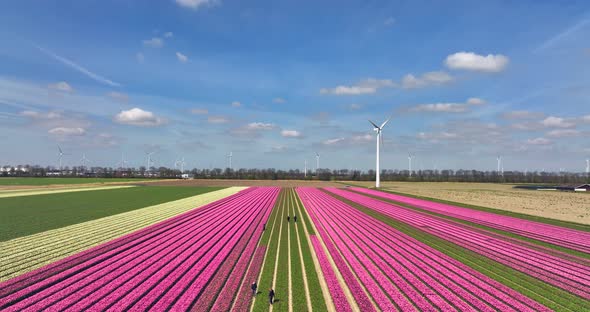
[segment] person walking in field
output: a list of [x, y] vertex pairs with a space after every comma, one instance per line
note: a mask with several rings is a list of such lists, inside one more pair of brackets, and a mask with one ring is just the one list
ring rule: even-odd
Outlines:
[[288, 214], [287, 219], [287, 221], [290, 222], [290, 216]]
[[297, 217], [295, 214], [294, 219], [295, 224], [297, 221]]
[[267, 223], [263, 223], [263, 232], [265, 230], [266, 224]]
[[269, 303], [272, 305], [274, 302], [275, 293], [273, 289], [271, 287], [269, 290], [269, 295], [268, 293], [269, 299]]
[[257, 285], [256, 281], [254, 281], [251, 286], [253, 296], [257, 295], [256, 294], [257, 289]]

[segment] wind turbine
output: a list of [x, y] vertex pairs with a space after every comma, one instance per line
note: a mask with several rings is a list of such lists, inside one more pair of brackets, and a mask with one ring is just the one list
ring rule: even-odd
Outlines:
[[319, 167], [320, 154], [318, 152], [314, 153], [316, 154], [316, 174], [317, 174]]
[[306, 178], [307, 172], [307, 160], [305, 160], [304, 165], [304, 178]]
[[[390, 116], [381, 126], [378, 126], [373, 122], [370, 119], [369, 122], [373, 125], [373, 129], [376, 133], [377, 137], [376, 144], [376, 188], [380, 188], [380, 145], [382, 145], [382, 130], [391, 118]], [[319, 154], [318, 157], [319, 159]]]
[[65, 153], [64, 153], [62, 149], [61, 149], [59, 145], [57, 146], [58, 148], [58, 152], [59, 166], [60, 172], [62, 169], [62, 159], [64, 155], [70, 155]]
[[146, 171], [149, 171], [151, 166], [152, 164], [153, 166], [153, 161], [151, 157], [155, 152], [146, 152], [147, 158], [147, 162]]
[[182, 160], [177, 160], [174, 164], [174, 165], [176, 169], [179, 164], [181, 168], [180, 170], [182, 175], [183, 172], [184, 174], [184, 169], [185, 161], [183, 156], [181, 159]]
[[121, 169], [123, 169], [125, 164], [128, 162], [125, 160], [124, 159], [124, 155], [122, 151], [121, 156], [121, 160], [115, 164]]
[[86, 164], [90, 162], [90, 160], [86, 158], [85, 153], [83, 153], [81, 160], [80, 158], [81, 165], [84, 169], [85, 168], [87, 167], [83, 164], [87, 163]]
[[412, 175], [412, 159], [414, 156], [410, 154], [408, 154], [409, 170], [409, 177], [413, 176]]
[[590, 159], [586, 159], [586, 175], [589, 176], [590, 176]]
[[233, 153], [231, 150], [230, 152], [227, 156], [227, 157], [229, 161], [229, 168], [231, 171], [232, 167], [232, 161]]
[[499, 175], [501, 168], [501, 160], [502, 160], [501, 156], [497, 156], [497, 172]]

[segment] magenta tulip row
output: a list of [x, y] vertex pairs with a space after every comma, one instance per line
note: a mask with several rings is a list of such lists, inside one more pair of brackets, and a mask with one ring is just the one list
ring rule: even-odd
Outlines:
[[361, 188], [353, 188], [354, 191], [379, 197], [414, 206], [426, 210], [442, 214], [463, 220], [513, 233], [568, 248], [588, 253], [590, 253], [590, 233], [543, 223], [482, 211], [418, 199], [408, 197], [399, 195]]
[[355, 193], [329, 187], [328, 191], [369, 208], [376, 210], [415, 227], [478, 253], [549, 283], [590, 300], [590, 268], [582, 264], [518, 244], [489, 232], [434, 216], [429, 215], [381, 201]]
[[0, 287], [1, 291], [13, 287], [0, 298], [0, 307], [8, 311], [36, 310], [66, 310], [77, 311], [113, 309], [135, 311], [148, 309], [161, 310], [172, 308], [176, 310], [188, 310], [198, 297], [241, 238], [250, 228], [259, 226], [255, 221], [266, 215], [273, 205], [278, 195], [278, 188], [254, 188], [239, 193], [228, 199], [219, 201], [108, 243], [102, 248], [95, 248], [81, 256], [73, 256], [31, 275], [33, 282], [23, 278], [15, 282], [9, 281]]
[[381, 310], [441, 310], [445, 311], [462, 310], [494, 311], [498, 309], [505, 311], [543, 311], [548, 309], [536, 302], [414, 239], [316, 189], [299, 188], [298, 191], [306, 208], [310, 210], [310, 214], [316, 215], [319, 226], [326, 229], [325, 234], [335, 242], [340, 252], [344, 254], [347, 261]]
[[[266, 251], [266, 246], [260, 244], [257, 248], [251, 262], [237, 297], [232, 311], [237, 311], [244, 312], [249, 311], [250, 305], [252, 301], [252, 293], [250, 281], [256, 281], [259, 275], [262, 268], [262, 265]], [[261, 291], [265, 291], [262, 288]]]
[[311, 242], [316, 254], [323, 274], [331, 296], [332, 300], [337, 311], [352, 311], [347, 299], [330, 264], [319, 240], [316, 235], [310, 235]]

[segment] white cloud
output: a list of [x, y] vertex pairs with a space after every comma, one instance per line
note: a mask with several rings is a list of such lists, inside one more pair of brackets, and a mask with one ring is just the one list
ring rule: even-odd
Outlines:
[[78, 127], [73, 128], [63, 127], [58, 127], [51, 129], [47, 132], [50, 134], [58, 136], [81, 136], [86, 134], [86, 130], [84, 128]]
[[395, 22], [395, 18], [391, 17], [387, 18], [384, 22], [385, 27], [386, 26], [390, 26], [394, 24]]
[[553, 116], [549, 116], [542, 121], [541, 122], [542, 125], [546, 127], [565, 128], [570, 128], [575, 127], [575, 123], [574, 123], [563, 118]]
[[55, 112], [51, 112], [43, 113], [35, 111], [25, 110], [20, 113], [21, 116], [27, 117], [33, 119], [39, 119], [37, 120], [46, 119], [44, 120], [51, 119], [58, 119], [62, 117], [63, 116], [59, 113]]
[[282, 104], [286, 102], [286, 100], [282, 98], [278, 97], [273, 99], [273, 103], [280, 104]]
[[202, 6], [209, 6], [214, 5], [221, 1], [217, 0], [176, 0], [176, 3], [181, 6], [184, 7], [196, 10]]
[[152, 38], [147, 40], [144, 40], [142, 41], [144, 46], [155, 48], [160, 48], [164, 45], [164, 41], [161, 38], [155, 37]]
[[114, 121], [121, 124], [125, 124], [129, 125], [138, 126], [148, 127], [159, 126], [166, 123], [165, 119], [158, 117], [154, 113], [147, 111], [145, 111], [139, 108], [133, 108], [131, 109], [122, 111], [114, 117]]
[[194, 108], [196, 109], [192, 109], [191, 112], [193, 114], [200, 115], [204, 115], [208, 114], [208, 110], [206, 109], [198, 108]]
[[185, 55], [179, 52], [176, 52], [176, 56], [179, 61], [183, 63], [187, 62], [188, 61], [188, 57]]
[[118, 92], [113, 92], [115, 91], [107, 93], [107, 96], [119, 102], [126, 103], [129, 101], [129, 96], [126, 94]]
[[66, 82], [65, 81], [61, 81], [54, 84], [50, 84], [48, 87], [53, 90], [70, 93], [74, 92], [74, 90], [72, 86]]
[[323, 145], [334, 145], [344, 141], [345, 139], [344, 137], [340, 137], [340, 138], [329, 139], [322, 142]]
[[65, 65], [83, 74], [96, 81], [110, 86], [117, 87], [121, 86], [120, 84], [112, 81], [106, 78], [94, 73], [79, 65], [75, 63], [70, 60], [60, 56], [48, 50], [38, 46], [35, 47], [40, 50], [40, 51], [53, 58]]
[[207, 121], [212, 124], [219, 124], [228, 123], [229, 121], [229, 119], [227, 117], [223, 116], [208, 116]]
[[482, 99], [478, 98], [469, 98], [466, 103], [470, 105], [482, 105], [486, 103], [486, 101]]
[[579, 130], [571, 129], [557, 129], [547, 132], [547, 136], [556, 138], [569, 137], [573, 137], [581, 135], [581, 133]]
[[422, 104], [409, 108], [409, 111], [414, 112], [432, 112], [455, 113], [461, 113], [468, 112], [472, 106], [477, 106], [485, 104], [485, 100], [478, 98], [470, 98], [464, 103], [440, 103]]
[[449, 140], [456, 139], [459, 137], [457, 133], [443, 131], [441, 132], [436, 133], [428, 132], [421, 132], [416, 135], [417, 138], [424, 140], [438, 141], [439, 140]]
[[332, 88], [324, 88], [320, 89], [320, 94], [346, 95], [353, 95], [370, 94], [375, 93], [378, 89], [388, 87], [395, 87], [398, 85], [390, 79], [382, 79], [368, 78], [363, 80], [356, 84], [357, 85], [347, 86], [342, 85]]
[[585, 122], [590, 123], [590, 115], [586, 115], [582, 117], [582, 121]]
[[289, 138], [298, 138], [302, 137], [302, 136], [301, 132], [294, 130], [282, 130], [281, 132], [281, 136]]
[[232, 107], [237, 108], [241, 107], [243, 105], [238, 101], [233, 101], [231, 104]]
[[171, 38], [173, 37], [173, 33], [171, 32], [166, 32], [164, 35], [165, 38]]
[[136, 56], [136, 60], [140, 63], [144, 63], [145, 59], [145, 55], [144, 57], [143, 53], [137, 53]]
[[320, 89], [320, 93], [322, 94], [345, 95], [352, 95], [371, 94], [376, 92], [378, 90], [374, 87], [351, 86], [342, 86], [342, 85], [334, 88], [328, 89], [330, 88], [324, 88]]
[[451, 82], [453, 79], [448, 73], [440, 71], [436, 71], [432, 72], [428, 72], [419, 77], [417, 77], [412, 74], [408, 74], [402, 78], [402, 87], [405, 89], [412, 89], [421, 88], [433, 85], [440, 85]]
[[362, 105], [354, 103], [353, 103], [348, 106], [349, 110], [358, 110], [362, 108]]
[[552, 143], [551, 141], [547, 139], [542, 137], [540, 137], [533, 139], [529, 139], [527, 140], [527, 144], [532, 145], [549, 145]]
[[361, 135], [354, 135], [350, 137], [350, 141], [353, 143], [364, 143], [373, 141], [373, 135], [369, 134], [363, 134]]
[[476, 54], [472, 52], [459, 52], [447, 56], [445, 63], [448, 68], [456, 70], [466, 70], [495, 73], [503, 71], [509, 63], [509, 58], [503, 55], [499, 54], [494, 55], [490, 54], [486, 56]]
[[270, 123], [257, 122], [253, 122], [246, 125], [246, 129], [251, 130], [271, 130], [275, 128], [276, 127], [274, 124]]
[[539, 118], [543, 117], [543, 113], [522, 110], [518, 111], [514, 111], [506, 112], [502, 114], [502, 118], [507, 119], [528, 119]]

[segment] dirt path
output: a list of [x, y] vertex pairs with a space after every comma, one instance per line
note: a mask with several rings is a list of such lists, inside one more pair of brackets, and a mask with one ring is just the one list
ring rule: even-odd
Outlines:
[[[303, 278], [305, 291], [306, 295], [308, 310], [310, 311], [314, 310], [312, 308], [309, 289], [305, 264], [303, 260], [303, 256], [300, 236], [299, 231], [297, 226], [295, 226], [296, 233], [298, 246], [299, 256], [301, 262]], [[297, 215], [302, 216], [301, 212], [296, 212], [296, 204], [298, 208], [298, 203], [296, 198], [291, 197], [293, 204], [293, 215]], [[293, 189], [293, 196], [297, 196]], [[300, 222], [305, 225], [303, 220]], [[310, 247], [312, 246], [307, 246]]]

